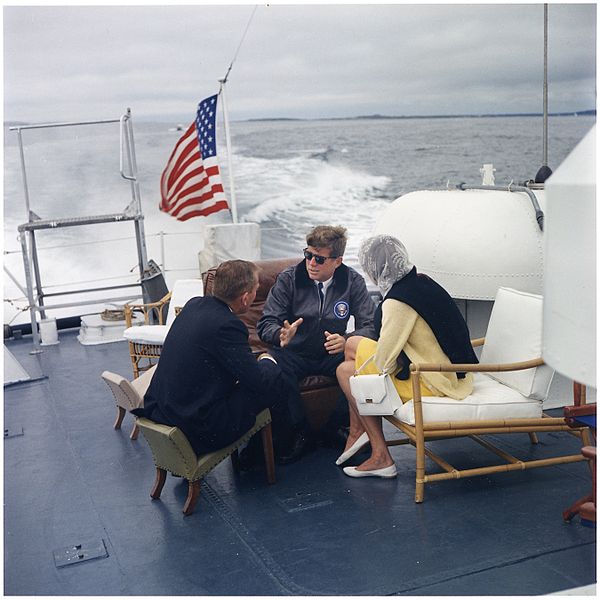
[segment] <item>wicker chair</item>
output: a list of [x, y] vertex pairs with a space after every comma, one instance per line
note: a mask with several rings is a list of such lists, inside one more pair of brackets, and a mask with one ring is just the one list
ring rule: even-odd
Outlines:
[[[405, 439], [388, 441], [388, 446], [409, 443], [416, 447], [416, 477], [415, 502], [422, 502], [424, 498], [424, 484], [432, 482], [575, 462], [586, 460], [580, 453], [527, 460], [517, 458], [479, 436], [489, 434], [527, 432], [533, 444], [538, 442], [536, 432], [570, 431], [581, 438], [584, 444], [589, 444], [589, 430], [585, 428], [570, 429], [564, 417], [549, 417], [541, 411], [554, 373], [541, 359], [542, 297], [501, 287], [497, 295], [485, 338], [475, 341], [473, 346], [482, 345], [481, 363], [477, 365], [412, 364], [410, 368], [414, 398], [386, 419], [406, 435]], [[431, 440], [449, 439], [468, 436], [504, 460], [505, 464], [461, 470], [453, 466], [427, 448], [425, 443]], [[474, 372], [474, 392], [462, 401], [439, 397], [421, 397], [419, 378], [422, 372]], [[425, 455], [443, 469], [441, 473], [426, 473]]]
[[[157, 302], [145, 304], [129, 303], [125, 305], [125, 317], [127, 328], [122, 335], [128, 340], [134, 378], [138, 378], [141, 372], [146, 371], [154, 365], [160, 356], [161, 350], [168, 331], [178, 312], [190, 298], [203, 295], [203, 284], [201, 279], [186, 279], [176, 281], [172, 290]], [[133, 326], [133, 312], [141, 313], [144, 318], [144, 325]], [[166, 321], [164, 316], [166, 308], [167, 312]]]

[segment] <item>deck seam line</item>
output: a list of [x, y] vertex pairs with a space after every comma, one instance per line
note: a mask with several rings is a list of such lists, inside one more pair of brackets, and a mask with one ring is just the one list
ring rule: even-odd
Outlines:
[[289, 595], [322, 595], [322, 592], [306, 589], [294, 583], [268, 551], [260, 543], [244, 524], [230, 509], [205, 478], [202, 482], [205, 492], [204, 496], [215, 511], [226, 523], [249, 551], [255, 560], [268, 575], [272, 579]]
[[[583, 546], [595, 545], [594, 541], [590, 542], [585, 542], [548, 551], [541, 552], [537, 554], [524, 556], [477, 569], [466, 571], [457, 575], [444, 578], [422, 585], [414, 585], [410, 587], [406, 587], [391, 593], [385, 593], [382, 595], [397, 595], [416, 590], [421, 590], [428, 587], [441, 584], [468, 576], [474, 575], [495, 569], [507, 567], [554, 554], [561, 552], [579, 548]], [[374, 591], [374, 595], [378, 595]]]

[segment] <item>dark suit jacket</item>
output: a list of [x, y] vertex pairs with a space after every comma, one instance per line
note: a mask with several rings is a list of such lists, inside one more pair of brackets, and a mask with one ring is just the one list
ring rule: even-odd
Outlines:
[[192, 298], [174, 321], [165, 340], [156, 371], [145, 395], [143, 415], [159, 423], [176, 426], [182, 430], [198, 454], [224, 447], [237, 439], [253, 425], [256, 415], [263, 407], [270, 406], [285, 389], [279, 366], [269, 360], [257, 361], [249, 349], [247, 328], [225, 303], [213, 296]]

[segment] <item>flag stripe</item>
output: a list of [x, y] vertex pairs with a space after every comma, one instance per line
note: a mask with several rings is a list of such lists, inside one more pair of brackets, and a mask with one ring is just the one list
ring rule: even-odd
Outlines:
[[179, 214], [183, 210], [197, 204], [202, 204], [211, 200], [218, 195], [223, 195], [222, 185], [213, 185], [209, 190], [202, 194], [186, 200], [181, 200], [176, 207], [171, 210], [171, 214], [175, 216]]
[[171, 171], [168, 177], [167, 182], [170, 187], [179, 177], [182, 171], [192, 162], [202, 158], [198, 156], [199, 151], [198, 140], [195, 136], [182, 150], [178, 158], [178, 163]]
[[213, 206], [218, 204], [221, 205], [221, 202], [226, 202], [225, 198], [221, 199], [219, 196], [218, 198], [213, 198], [204, 202], [201, 204], [191, 204], [187, 206], [182, 208], [177, 214], [176, 218], [181, 219], [186, 216], [186, 215], [197, 211], [201, 211], [205, 212], [211, 209]]
[[206, 209], [202, 210], [198, 210], [187, 213], [184, 215], [179, 217], [179, 221], [186, 221], [190, 218], [197, 216], [208, 216], [208, 215], [225, 209], [225, 210], [229, 209], [228, 203], [226, 201], [222, 201]]
[[221, 210], [228, 210], [229, 206], [223, 188], [216, 153], [216, 117], [217, 95], [204, 99], [199, 103], [196, 118], [176, 144], [162, 173], [160, 182], [161, 194], [160, 210], [169, 214], [182, 221], [199, 216], [206, 216]]
[[225, 198], [223, 189], [221, 184], [215, 184], [211, 186], [204, 185], [200, 189], [194, 190], [190, 194], [180, 195], [169, 207], [169, 213], [176, 213], [178, 208], [179, 207], [184, 204], [189, 204], [195, 202], [201, 203], [211, 198], [211, 192], [219, 192]]
[[221, 186], [221, 180], [217, 177], [219, 173], [217, 166], [213, 166], [206, 169], [199, 168], [195, 172], [191, 172], [186, 177], [186, 181], [181, 183], [177, 188], [173, 188], [173, 192], [165, 201], [164, 206], [169, 208], [175, 204], [180, 198], [203, 187], [216, 181]]
[[166, 180], [172, 170], [177, 164], [183, 148], [189, 141], [191, 139], [197, 139], [195, 124], [194, 121], [179, 140], [176, 145], [170, 156], [166, 167], [163, 173], [163, 178]]
[[190, 170], [182, 175], [175, 185], [171, 188], [167, 199], [168, 204], [172, 203], [173, 199], [191, 179], [200, 176], [205, 177], [205, 171], [203, 166], [197, 162], [196, 164], [198, 165], [194, 170]]

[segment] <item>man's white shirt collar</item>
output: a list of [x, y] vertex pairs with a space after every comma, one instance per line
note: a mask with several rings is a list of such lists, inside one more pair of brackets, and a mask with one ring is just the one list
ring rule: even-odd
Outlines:
[[325, 296], [327, 288], [330, 286], [333, 280], [333, 277], [332, 277], [327, 280], [323, 282], [321, 282], [315, 281], [315, 284], [318, 288], [318, 284], [321, 283], [322, 283], [323, 289], [323, 293]]

